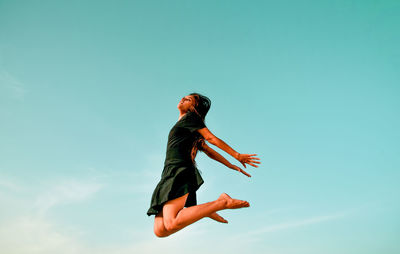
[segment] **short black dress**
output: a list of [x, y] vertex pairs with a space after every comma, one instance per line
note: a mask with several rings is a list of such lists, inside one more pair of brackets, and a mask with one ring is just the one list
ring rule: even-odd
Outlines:
[[147, 212], [147, 215], [157, 215], [167, 201], [175, 199], [189, 193], [185, 206], [186, 207], [197, 205], [196, 192], [203, 183], [204, 182], [198, 170], [192, 161], [191, 156], [191, 151], [195, 141], [200, 135], [196, 130], [206, 127], [201, 117], [197, 114], [189, 111], [174, 125], [169, 134], [165, 162], [160, 181], [154, 191], [151, 200], [151, 205]]

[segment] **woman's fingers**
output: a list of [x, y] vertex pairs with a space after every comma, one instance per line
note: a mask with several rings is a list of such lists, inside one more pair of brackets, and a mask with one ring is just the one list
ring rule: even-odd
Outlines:
[[258, 166], [252, 163], [247, 163], [250, 165], [257, 168]]
[[258, 167], [258, 166], [254, 164], [261, 164], [261, 162], [255, 161], [250, 160], [249, 163], [249, 164], [253, 166]]
[[238, 161], [242, 164], [244, 168], [248, 168], [246, 166], [246, 164], [248, 164], [252, 166], [257, 168], [258, 166], [255, 164], [261, 164], [260, 159], [257, 157], [253, 157], [257, 155], [258, 154], [239, 154]]
[[246, 163], [254, 167], [258, 167], [258, 166], [254, 164], [261, 164], [260, 159], [256, 157], [253, 157], [257, 155], [258, 154], [241, 154], [241, 162], [245, 167], [244, 163]]
[[248, 158], [260, 160], [258, 157], [253, 157], [257, 155], [255, 154], [241, 154], [241, 157], [245, 159], [250, 159]]
[[248, 161], [254, 163], [260, 164], [261, 162], [253, 159], [249, 159]]
[[238, 167], [234, 165], [233, 166], [232, 168], [245, 175], [249, 177], [250, 177], [252, 176], [245, 171]]
[[247, 176], [250, 177], [252, 176], [246, 172], [247, 171], [241, 170], [241, 174], [242, 173]]

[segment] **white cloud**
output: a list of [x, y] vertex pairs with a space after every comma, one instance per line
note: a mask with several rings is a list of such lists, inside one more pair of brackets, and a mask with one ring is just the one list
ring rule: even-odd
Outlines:
[[6, 178], [0, 184], [3, 191], [3, 195], [0, 199], [2, 202], [2, 207], [7, 209], [0, 211], [0, 248], [2, 253], [25, 254], [48, 254], [59, 253], [61, 254], [88, 253], [89, 250], [94, 250], [89, 253], [99, 253], [94, 248], [90, 248], [90, 245], [83, 244], [80, 239], [84, 233], [79, 226], [74, 225], [62, 224], [50, 220], [46, 213], [51, 208], [58, 205], [84, 201], [90, 198], [101, 189], [103, 185], [95, 182], [70, 180], [53, 185], [44, 193], [35, 194], [36, 190], [30, 186], [24, 183], [24, 187], [14, 181]]
[[22, 216], [0, 226], [0, 245], [3, 253], [8, 253], [21, 254], [28, 253], [33, 254], [38, 253], [42, 254], [53, 253], [83, 253], [84, 249], [76, 240], [57, 231], [53, 225], [47, 221], [41, 218], [29, 216]]
[[247, 234], [249, 235], [255, 235], [278, 231], [287, 229], [300, 227], [308, 225], [315, 224], [340, 218], [345, 216], [345, 214], [341, 213], [338, 214], [319, 216], [303, 219], [295, 221], [287, 222], [271, 225], [252, 231]]
[[1, 87], [7, 91], [14, 99], [21, 100], [23, 99], [28, 91], [24, 87], [22, 83], [18, 79], [7, 72], [3, 70], [4, 71], [0, 71], [0, 87]]
[[57, 205], [83, 201], [91, 197], [102, 188], [102, 184], [97, 183], [87, 182], [67, 181], [69, 182], [64, 182], [52, 188], [48, 191], [37, 198], [35, 204], [36, 209], [42, 214], [46, 212], [51, 208]]
[[[167, 238], [161, 239], [155, 237], [152, 232], [151, 221], [144, 226], [128, 229], [131, 241], [119, 244], [112, 241], [98, 242], [94, 244], [85, 240], [88, 232], [79, 225], [66, 224], [61, 221], [55, 221], [46, 211], [58, 205], [80, 202], [90, 199], [105, 186], [93, 180], [70, 180], [54, 184], [44, 193], [37, 195], [32, 201], [24, 200], [28, 209], [0, 221], [0, 244], [2, 253], [25, 254], [50, 254], [54, 253], [65, 254], [83, 253], [90, 254], [103, 254], [110, 253], [117, 254], [140, 253], [158, 253], [162, 252], [166, 254], [179, 253], [189, 250], [194, 254], [210, 251], [210, 245], [215, 252], [243, 253], [252, 245], [252, 241], [262, 234], [319, 223], [340, 218], [345, 214], [336, 214], [314, 217], [266, 226], [247, 233], [243, 232], [237, 238], [231, 237], [209, 238], [210, 228], [207, 221], [194, 224]], [[17, 184], [11, 181], [7, 181], [1, 186], [12, 186], [8, 192], [10, 196], [21, 197], [18, 192], [10, 191], [14, 188], [19, 188]], [[232, 240], [241, 241], [241, 246], [232, 246]], [[280, 213], [282, 209], [269, 210], [269, 214]], [[120, 174], [115, 180], [120, 180]], [[142, 171], [139, 175], [143, 176]], [[30, 206], [33, 202], [34, 206]], [[29, 188], [22, 189], [29, 190]]]
[[[83, 233], [76, 229], [72, 229], [52, 222], [45, 218], [36, 216], [23, 216], [0, 225], [0, 244], [2, 253], [25, 254], [51, 254], [55, 253], [62, 254], [79, 254], [83, 253], [90, 254], [104, 254], [108, 253], [119, 254], [144, 253], [163, 253], [167, 254], [180, 253], [190, 248], [192, 240], [204, 238], [205, 234], [204, 227], [197, 225], [192, 226], [167, 238], [161, 239], [155, 237], [150, 230], [147, 233], [135, 231], [134, 234], [142, 234], [136, 238], [132, 237], [132, 243], [115, 245], [109, 244], [102, 244], [93, 245], [89, 243], [81, 241]], [[192, 250], [192, 253], [203, 253], [207, 247], [206, 245], [203, 250], [201, 249]]]
[[18, 191], [22, 189], [20, 186], [2, 176], [0, 178], [0, 190], [2, 189], [14, 191]]
[[260, 236], [267, 233], [273, 233], [284, 230], [288, 230], [307, 226], [311, 225], [325, 222], [342, 218], [348, 215], [348, 212], [343, 212], [327, 215], [316, 216], [308, 218], [304, 218], [292, 221], [279, 223], [266, 226], [238, 235], [232, 237], [229, 241], [238, 241], [240, 238], [240, 241], [249, 243], [261, 240]]
[[[30, 185], [20, 184], [14, 181], [5, 181], [4, 189], [8, 198], [1, 206], [8, 207], [9, 213], [0, 215], [4, 218], [0, 218], [0, 248], [2, 253], [25, 254], [48, 254], [52, 253], [67, 254], [81, 253], [92, 254], [112, 253], [117, 254], [140, 253], [157, 253], [162, 252], [166, 254], [179, 253], [191, 249], [193, 254], [208, 252], [210, 242], [214, 243], [212, 248], [219, 252], [224, 252], [227, 247], [217, 243], [221, 240], [209, 238], [209, 229], [206, 222], [194, 224], [167, 238], [163, 239], [156, 238], [152, 231], [152, 219], [142, 225], [135, 223], [133, 227], [121, 228], [117, 230], [125, 230], [131, 241], [122, 243], [114, 240], [106, 241], [96, 241], [95, 245], [88, 238], [88, 231], [84, 226], [72, 223], [63, 223], [62, 219], [52, 216], [48, 211], [59, 205], [63, 205], [87, 201], [106, 186], [113, 190], [121, 184], [126, 186], [134, 176], [141, 176], [148, 181], [150, 177], [146, 171], [141, 170], [127, 175], [121, 175], [117, 173], [101, 177], [101, 183], [95, 178], [53, 182], [48, 188], [44, 182], [40, 188], [47, 191], [41, 192]], [[227, 249], [232, 253], [239, 253], [239, 249]], [[20, 191], [16, 192], [11, 190], [23, 187]], [[108, 223], [103, 221], [99, 222], [99, 228], [101, 231], [101, 223]], [[108, 179], [113, 176], [117, 179]], [[126, 218], [130, 220], [139, 218]]]
[[128, 171], [112, 171], [103, 173], [103, 180], [110, 184], [114, 185], [113, 188], [134, 194], [139, 194], [140, 197], [149, 196], [151, 197], [152, 192], [160, 179], [164, 164], [165, 154], [159, 153], [151, 153], [144, 156], [143, 160], [140, 164], [136, 164], [140, 167], [138, 167]]

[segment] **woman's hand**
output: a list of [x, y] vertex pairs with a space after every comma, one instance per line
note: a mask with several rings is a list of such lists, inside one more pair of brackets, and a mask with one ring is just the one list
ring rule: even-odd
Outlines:
[[258, 154], [238, 154], [236, 158], [246, 169], [246, 163], [254, 167], [259, 167], [254, 163], [259, 164], [261, 163], [259, 161], [260, 159], [256, 157], [253, 157], [257, 155]]
[[250, 177], [252, 176], [237, 166], [232, 164], [231, 164], [230, 168], [234, 170], [236, 170], [245, 175], [249, 177]]

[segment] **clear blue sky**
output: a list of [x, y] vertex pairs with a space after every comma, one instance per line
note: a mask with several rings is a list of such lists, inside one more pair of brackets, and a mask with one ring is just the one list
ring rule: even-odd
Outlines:
[[[399, 253], [400, 215], [400, 134], [400, 1], [386, 1], [62, 1], [0, 1], [0, 249], [3, 254], [104, 253], [181, 253], [190, 249], [192, 253], [213, 253], [336, 254]], [[200, 154], [197, 160], [205, 182], [198, 194], [199, 203], [213, 200], [223, 192], [252, 203], [249, 209], [220, 212], [230, 223], [224, 225], [205, 219], [165, 239], [157, 239], [152, 232], [153, 218], [146, 215], [152, 192], [162, 171], [168, 132], [178, 118], [177, 103], [182, 96], [195, 91], [206, 95], [213, 101], [206, 123], [211, 131], [241, 153], [257, 153], [262, 160], [261, 167], [249, 170], [253, 177], [249, 179]]]

